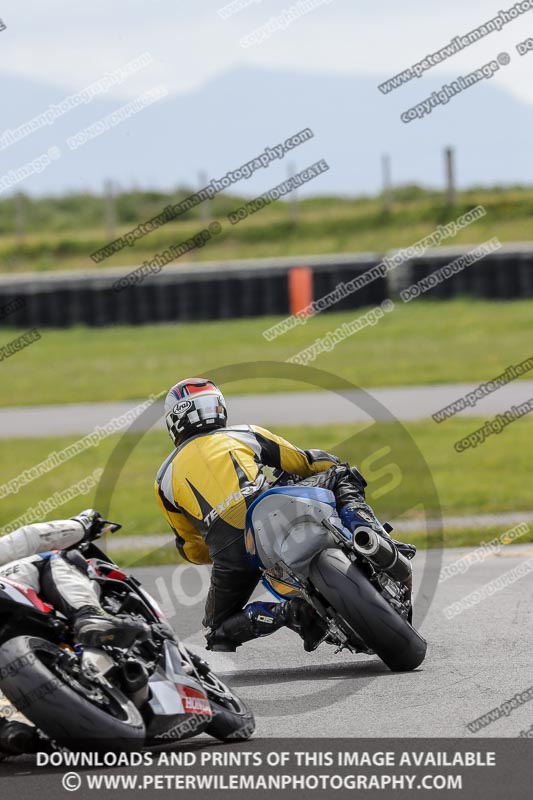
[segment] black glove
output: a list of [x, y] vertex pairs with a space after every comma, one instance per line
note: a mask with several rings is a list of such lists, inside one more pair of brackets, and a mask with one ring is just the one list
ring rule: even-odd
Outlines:
[[100, 538], [105, 528], [108, 523], [103, 518], [100, 513], [93, 509], [86, 509], [76, 516], [70, 518], [81, 523], [85, 531], [85, 534], [81, 542], [79, 542], [77, 546], [80, 544], [89, 542]]

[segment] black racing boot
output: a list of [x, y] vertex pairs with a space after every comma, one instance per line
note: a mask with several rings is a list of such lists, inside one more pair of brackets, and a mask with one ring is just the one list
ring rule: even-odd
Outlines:
[[282, 603], [275, 603], [255, 602], [246, 606], [244, 610], [233, 615], [207, 636], [207, 649], [213, 651], [234, 652], [238, 646], [250, 640], [268, 635], [285, 626], [299, 634], [304, 641], [304, 648], [309, 652], [315, 649], [324, 637], [326, 628], [317, 614], [302, 598], [295, 598]]
[[143, 641], [149, 636], [150, 631], [149, 626], [142, 622], [125, 617], [115, 617], [107, 613], [102, 608], [86, 606], [75, 613], [73, 625], [74, 636], [76, 641], [87, 647], [100, 647], [108, 645], [124, 648], [128, 648], [132, 646], [136, 639]]
[[33, 753], [37, 752], [39, 745], [39, 739], [37, 734], [35, 728], [23, 723], [16, 721], [7, 720], [0, 722], [0, 759], [2, 755], [17, 755]]
[[417, 550], [416, 546], [411, 544], [400, 541], [395, 539], [390, 536], [391, 532], [394, 530], [393, 526], [386, 522], [381, 526], [384, 530], [386, 535], [392, 542], [395, 546], [399, 553], [409, 560], [411, 560], [416, 554]]
[[213, 631], [207, 635], [207, 649], [212, 651], [235, 652], [236, 648], [247, 641], [271, 634], [287, 624], [285, 619], [284, 612], [285, 603], [252, 602], [241, 611], [231, 616]]
[[297, 597], [286, 602], [284, 611], [286, 620], [287, 627], [299, 634], [304, 643], [304, 648], [306, 652], [313, 652], [323, 640], [326, 634], [327, 628], [325, 623], [317, 613], [306, 601], [301, 598]]
[[391, 538], [391, 541], [395, 546], [399, 553], [401, 553], [406, 559], [411, 560], [416, 554], [417, 550], [416, 546], [411, 544], [402, 542]]

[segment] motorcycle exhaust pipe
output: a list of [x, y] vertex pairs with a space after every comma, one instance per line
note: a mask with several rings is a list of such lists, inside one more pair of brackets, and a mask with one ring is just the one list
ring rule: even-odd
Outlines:
[[397, 550], [393, 543], [378, 534], [370, 528], [362, 527], [355, 531], [353, 539], [353, 548], [363, 556], [379, 571], [384, 572], [396, 581], [404, 583], [411, 578], [412, 570], [410, 562], [401, 554]]
[[149, 696], [149, 676], [147, 671], [143, 664], [133, 660], [128, 660], [122, 666], [122, 684], [125, 692], [137, 708], [140, 708]]

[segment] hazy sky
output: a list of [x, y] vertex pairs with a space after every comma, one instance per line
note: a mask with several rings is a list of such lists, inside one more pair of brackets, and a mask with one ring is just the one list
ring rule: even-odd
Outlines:
[[[79, 88], [146, 50], [156, 58], [156, 63], [115, 89], [116, 96], [135, 96], [161, 81], [172, 93], [190, 90], [220, 73], [242, 64], [302, 71], [389, 77], [448, 43], [452, 37], [465, 33], [513, 5], [513, 0], [333, 0], [327, 0], [261, 44], [244, 49], [240, 44], [240, 38], [292, 5], [290, 0], [257, 0], [226, 20], [217, 13], [227, 0], [95, 0], [84, 3], [65, 0], [3, 0], [0, 15], [7, 29], [0, 33], [0, 57], [4, 72], [71, 88]], [[533, 106], [533, 53], [520, 58], [514, 47], [533, 33], [533, 10], [431, 71], [432, 76], [443, 73], [447, 76], [469, 72], [505, 51], [512, 55], [512, 63], [494, 77], [493, 81]]]

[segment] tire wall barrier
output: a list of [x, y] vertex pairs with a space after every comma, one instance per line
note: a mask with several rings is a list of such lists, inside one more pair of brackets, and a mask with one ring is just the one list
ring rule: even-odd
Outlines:
[[[533, 296], [533, 251], [529, 252], [520, 251], [506, 252], [499, 251], [469, 266], [427, 291], [425, 296], [437, 299], [449, 299], [454, 297], [463, 296], [497, 300], [519, 299]], [[450, 263], [454, 258], [442, 256], [435, 256], [412, 260], [402, 278], [402, 283], [406, 282], [410, 284], [417, 282]]]
[[[117, 290], [116, 283], [128, 270], [63, 275], [58, 273], [34, 276], [1, 276], [0, 281], [0, 327], [69, 327], [74, 325], [107, 326], [116, 324], [139, 325], [150, 323], [202, 321], [288, 315], [295, 302], [293, 268], [307, 267], [312, 272], [305, 296], [316, 300], [332, 292], [341, 283], [349, 281], [381, 262], [379, 255], [363, 257], [340, 255], [290, 263], [286, 258], [282, 264], [273, 261], [247, 266], [230, 266], [223, 264], [206, 269], [204, 265], [183, 269], [169, 267], [159, 274], [148, 276], [140, 283]], [[445, 299], [463, 295], [482, 298], [509, 299], [533, 296], [533, 251], [522, 250], [496, 253], [454, 275], [427, 292], [426, 297]], [[345, 311], [378, 304], [388, 297], [395, 297], [401, 289], [427, 276], [456, 257], [438, 253], [406, 262], [383, 277], [344, 297], [325, 311]]]

